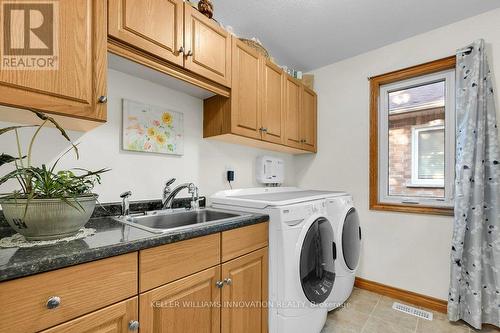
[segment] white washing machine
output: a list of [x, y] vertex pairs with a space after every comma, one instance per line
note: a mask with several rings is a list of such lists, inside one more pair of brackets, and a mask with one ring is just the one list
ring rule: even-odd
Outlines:
[[355, 274], [359, 264], [362, 234], [358, 215], [356, 210], [353, 205], [353, 201], [351, 195], [344, 195], [327, 198], [327, 215], [332, 224], [333, 229], [336, 237], [334, 248], [335, 248], [335, 266], [336, 278], [333, 290], [327, 301], [328, 310], [330, 311], [342, 305], [348, 298], [351, 294], [354, 286]]
[[269, 233], [269, 333], [319, 333], [323, 327], [326, 320], [327, 312], [326, 302], [334, 287], [335, 277], [334, 245], [335, 239], [333, 227], [327, 216], [327, 197], [346, 194], [321, 191], [308, 191], [290, 187], [286, 188], [262, 188], [220, 191], [210, 198], [212, 207], [222, 209], [264, 213], [270, 215]]

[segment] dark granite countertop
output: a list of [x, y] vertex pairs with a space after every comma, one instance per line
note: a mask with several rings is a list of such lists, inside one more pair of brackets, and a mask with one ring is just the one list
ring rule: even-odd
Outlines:
[[[243, 216], [216, 223], [192, 225], [192, 227], [163, 234], [157, 234], [123, 224], [108, 216], [92, 218], [85, 227], [97, 229], [95, 234], [83, 239], [43, 246], [39, 246], [28, 248], [0, 248], [0, 281], [4, 281], [48, 271], [136, 251], [143, 249], [206, 235], [267, 221], [270, 217], [260, 214], [253, 214], [249, 216]], [[11, 228], [3, 226], [0, 230], [0, 238], [11, 236], [15, 232]]]

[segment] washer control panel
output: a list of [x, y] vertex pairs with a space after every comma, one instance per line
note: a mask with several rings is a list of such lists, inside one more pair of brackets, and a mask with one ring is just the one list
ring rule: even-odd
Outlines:
[[281, 209], [281, 217], [282, 221], [288, 225], [295, 225], [300, 223], [307, 218], [312, 215], [317, 214], [324, 215], [326, 212], [326, 200], [317, 200], [317, 201], [287, 206]]

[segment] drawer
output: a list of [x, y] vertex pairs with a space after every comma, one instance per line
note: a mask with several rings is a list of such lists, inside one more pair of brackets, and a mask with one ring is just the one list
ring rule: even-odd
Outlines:
[[87, 333], [91, 332], [96, 333], [108, 333], [131, 332], [129, 329], [129, 323], [138, 320], [138, 297], [134, 297], [134, 298], [112, 305], [100, 310], [91, 313], [78, 318], [43, 331], [40, 333]]
[[220, 233], [210, 235], [183, 241], [165, 245], [143, 250], [139, 252], [139, 267], [140, 271], [139, 282], [140, 293], [175, 280], [216, 265], [220, 263]]
[[[0, 283], [0, 303], [2, 307], [0, 314], [0, 332], [35, 332], [62, 323], [82, 315], [133, 296], [137, 294], [137, 252], [96, 261]], [[60, 301], [59, 306], [49, 310], [47, 304], [50, 297], [58, 297]]]
[[224, 262], [264, 247], [268, 245], [268, 222], [262, 223], [222, 232], [222, 261]]

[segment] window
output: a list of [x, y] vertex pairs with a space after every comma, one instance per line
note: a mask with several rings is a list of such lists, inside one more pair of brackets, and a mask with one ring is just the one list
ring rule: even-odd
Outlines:
[[411, 182], [411, 186], [420, 187], [429, 187], [444, 188], [445, 164], [444, 148], [445, 146], [445, 133], [444, 126], [425, 126], [414, 126], [412, 129], [412, 139], [411, 143], [412, 151], [411, 164], [412, 162]]
[[370, 208], [375, 209], [421, 213], [452, 214], [453, 199], [455, 122], [454, 88], [455, 82], [455, 57], [445, 59], [378, 76], [370, 79], [371, 90], [370, 167]]

